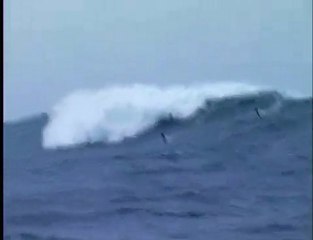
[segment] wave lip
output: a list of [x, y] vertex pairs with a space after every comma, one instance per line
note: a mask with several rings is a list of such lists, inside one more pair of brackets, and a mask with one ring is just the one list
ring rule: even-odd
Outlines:
[[66, 147], [89, 142], [89, 143], [101, 141], [113, 143], [121, 141], [125, 138], [134, 136], [153, 126], [159, 119], [170, 114], [175, 118], [186, 118], [192, 116], [204, 103], [207, 99], [217, 99], [226, 97], [256, 93], [261, 90], [260, 87], [239, 83], [224, 83], [220, 84], [212, 84], [188, 86], [179, 86], [161, 87], [150, 85], [137, 84], [129, 86], [119, 86], [96, 90], [84, 90], [75, 92], [66, 97], [57, 104], [49, 115], [49, 120], [43, 131], [43, 148], [49, 148]]

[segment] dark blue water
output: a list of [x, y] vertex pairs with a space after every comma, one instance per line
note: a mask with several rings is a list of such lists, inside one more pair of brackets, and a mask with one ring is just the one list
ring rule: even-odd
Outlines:
[[[303, 240], [312, 238], [312, 99], [281, 99], [281, 105], [274, 111], [265, 111], [262, 119], [258, 118], [254, 110], [255, 106], [269, 110], [273, 104], [273, 92], [256, 96], [225, 99], [215, 104], [215, 110], [208, 113], [204, 110], [214, 104], [210, 102], [192, 118], [187, 120], [178, 119], [159, 121], [156, 126], [135, 138], [128, 139], [118, 144], [90, 144], [61, 150], [44, 150], [41, 146], [41, 132], [47, 121], [47, 116], [43, 115], [15, 123], [4, 124], [4, 227], [6, 239], [62, 239], [155, 240], [165, 239], [264, 240]], [[164, 144], [160, 136], [161, 131], [167, 135], [170, 143]]]

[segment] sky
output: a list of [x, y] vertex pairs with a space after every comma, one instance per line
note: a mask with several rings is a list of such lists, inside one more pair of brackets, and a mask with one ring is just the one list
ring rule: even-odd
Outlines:
[[108, 85], [140, 82], [164, 85], [171, 84], [202, 82], [243, 81], [251, 84], [266, 85], [281, 90], [293, 90], [307, 95], [312, 93], [312, 0], [160, 0], [156, 1], [136, 0], [4, 0], [4, 121], [14, 120], [38, 113], [49, 111], [58, 100], [75, 90], [86, 88], [101, 88]]

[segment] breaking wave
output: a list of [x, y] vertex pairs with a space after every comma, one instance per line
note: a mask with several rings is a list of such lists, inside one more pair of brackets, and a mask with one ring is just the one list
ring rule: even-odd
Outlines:
[[[266, 89], [255, 86], [238, 83], [224, 83], [222, 84], [216, 84], [192, 86], [181, 86], [161, 87], [150, 85], [143, 85], [137, 84], [129, 86], [119, 86], [96, 90], [83, 90], [75, 92], [66, 97], [57, 104], [49, 115], [49, 120], [43, 131], [43, 146], [46, 148], [66, 147], [84, 143], [92, 143], [101, 141], [113, 143], [118, 142], [128, 137], [133, 137], [152, 127], [162, 119], [169, 117], [177, 119], [185, 119], [194, 116], [201, 107], [213, 101], [219, 101], [224, 100], [219, 104], [227, 105], [227, 99], [240, 96], [241, 97], [259, 93]], [[252, 101], [253, 98], [241, 99], [240, 103], [244, 105]], [[274, 110], [280, 107], [280, 101], [276, 101], [273, 106]], [[220, 112], [224, 110], [219, 107]]]

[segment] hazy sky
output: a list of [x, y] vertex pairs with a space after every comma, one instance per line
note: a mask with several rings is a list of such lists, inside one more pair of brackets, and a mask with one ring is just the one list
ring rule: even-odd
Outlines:
[[250, 83], [271, 85], [279, 89], [293, 89], [309, 95], [312, 89], [312, 0], [161, 0], [155, 1], [139, 0], [5, 0], [5, 18], [4, 67], [5, 119], [9, 120], [48, 110], [62, 97], [76, 89], [102, 87], [109, 84], [139, 82], [165, 84], [172, 83], [202, 81], [244, 80]]

